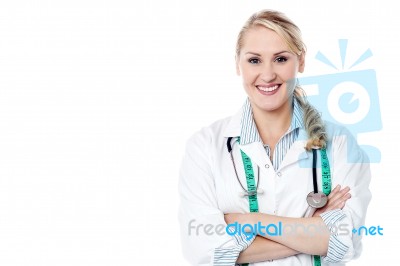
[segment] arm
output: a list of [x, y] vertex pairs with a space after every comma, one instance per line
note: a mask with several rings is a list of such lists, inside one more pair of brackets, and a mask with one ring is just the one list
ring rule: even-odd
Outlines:
[[192, 137], [187, 143], [186, 150], [181, 166], [179, 184], [180, 205], [179, 210], [179, 218], [183, 253], [185, 258], [193, 265], [234, 265], [238, 257], [240, 252], [248, 247], [255, 237], [248, 239], [243, 236], [231, 236], [225, 233], [226, 224], [224, 220], [224, 215], [218, 206], [217, 197], [211, 165], [211, 149], [212, 143], [211, 134], [205, 129]]
[[256, 236], [255, 240], [251, 244], [248, 248], [241, 252], [237, 261], [237, 263], [251, 263], [263, 261], [279, 259], [299, 254], [300, 252], [297, 251], [278, 243], [260, 236]]
[[[256, 262], [270, 260], [279, 259], [294, 255], [302, 253], [298, 251], [276, 242], [265, 238], [260, 236], [256, 236], [256, 238], [250, 246], [245, 250], [241, 252], [237, 262], [243, 263], [244, 262]], [[316, 211], [313, 216], [317, 217], [321, 214], [337, 209], [342, 209], [344, 206], [346, 201], [351, 197], [349, 193], [349, 189], [348, 187], [341, 189], [338, 184], [328, 197], [328, 202], [326, 206]], [[228, 224], [231, 223], [236, 222], [239, 220], [245, 220], [247, 224], [252, 222], [250, 218], [244, 218], [239, 216], [248, 215], [250, 214], [226, 214], [225, 219]]]
[[[332, 215], [330, 215], [332, 210], [339, 210], [343, 209], [347, 200], [351, 198], [349, 186], [342, 189], [340, 185], [337, 185], [331, 192], [328, 197], [327, 205], [315, 211], [312, 217], [314, 219], [294, 218], [286, 219], [282, 220], [283, 226], [288, 225], [290, 226], [294, 224], [300, 229], [296, 231], [296, 234], [283, 235], [282, 237], [273, 237], [275, 242], [276, 241], [302, 253], [317, 255], [326, 255], [329, 249], [331, 237], [329, 233], [330, 229], [327, 222]], [[324, 241], [321, 243], [326, 243], [326, 237], [328, 237], [327, 245], [323, 245], [319, 246], [319, 241]], [[281, 242], [278, 238], [283, 238], [287, 241]], [[299, 245], [302, 249], [297, 249], [295, 245]], [[315, 245], [323, 249], [314, 249]], [[289, 237], [292, 235], [296, 236], [293, 238]], [[314, 230], [315, 226], [319, 231]], [[255, 219], [260, 219], [260, 217], [255, 217]], [[309, 228], [306, 230], [303, 228]], [[316, 235], [321, 237], [315, 237]]]
[[[334, 135], [332, 146], [331, 159], [333, 163], [331, 166], [332, 176], [332, 180], [337, 183], [344, 184], [350, 188], [352, 196], [346, 203], [343, 210], [337, 211], [337, 214], [332, 216], [333, 218], [328, 221], [332, 229], [343, 228], [338, 232], [332, 231], [330, 243], [334, 243], [329, 248], [327, 257], [322, 258], [325, 262], [334, 263], [339, 262], [343, 263], [359, 257], [362, 249], [361, 240], [361, 236], [351, 233], [353, 228], [358, 228], [364, 224], [368, 205], [371, 199], [371, 195], [369, 187], [371, 176], [368, 158], [358, 145], [356, 141], [348, 130], [344, 128]], [[335, 249], [334, 246], [341, 245], [342, 249]], [[340, 216], [344, 218], [337, 219], [333, 216]]]
[[[256, 224], [260, 223], [265, 226], [269, 224], [273, 224], [283, 229], [277, 235], [267, 234], [264, 228], [261, 233], [257, 232], [261, 236], [281, 244], [291, 249], [296, 250], [302, 253], [318, 255], [325, 255], [328, 249], [329, 231], [321, 217], [297, 218], [285, 217], [272, 215], [261, 213], [248, 213], [244, 214], [229, 214], [225, 219], [231, 223], [237, 222], [242, 225], [247, 224]], [[276, 233], [275, 229], [269, 232]], [[318, 229], [317, 234], [314, 229], [314, 228]], [[308, 228], [311, 230], [304, 230]]]

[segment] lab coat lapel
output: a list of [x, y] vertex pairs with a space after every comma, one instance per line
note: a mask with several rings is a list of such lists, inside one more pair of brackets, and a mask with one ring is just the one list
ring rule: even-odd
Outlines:
[[[298, 138], [291, 146], [280, 165], [280, 169], [282, 169], [295, 163], [298, 163], [301, 168], [302, 164], [301, 166], [302, 162], [300, 162], [309, 158], [309, 154], [306, 150], [305, 148], [307, 141], [307, 137], [306, 132], [302, 129], [301, 128], [299, 134]], [[303, 163], [306, 165], [306, 162]]]
[[[304, 149], [306, 142], [307, 141], [301, 140], [294, 142], [291, 147], [288, 151], [281, 164], [279, 170], [289, 166], [293, 164], [298, 163], [301, 168], [303, 160], [304, 162], [304, 166], [308, 165], [305, 160], [309, 158], [309, 153]], [[266, 164], [272, 165], [269, 158], [263, 145], [259, 142], [254, 142], [244, 145], [240, 145], [240, 149], [244, 152], [249, 156], [251, 160], [263, 169]]]
[[[271, 165], [270, 159], [269, 159], [265, 150], [261, 142], [253, 142], [247, 144], [241, 145], [239, 144], [240, 149], [248, 155], [251, 160], [262, 168], [267, 164]], [[239, 110], [231, 119], [227, 125], [223, 133], [224, 137], [239, 137], [241, 132], [241, 121], [242, 117], [243, 109]]]
[[248, 144], [242, 145], [240, 145], [240, 149], [249, 156], [253, 163], [257, 164], [262, 170], [266, 164], [271, 165], [270, 159], [269, 158], [264, 147], [261, 142], [253, 142]]

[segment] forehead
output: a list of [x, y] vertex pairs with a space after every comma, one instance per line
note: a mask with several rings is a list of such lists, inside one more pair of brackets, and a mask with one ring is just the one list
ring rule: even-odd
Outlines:
[[242, 44], [242, 53], [250, 52], [254, 52], [262, 54], [268, 54], [272, 53], [272, 54], [283, 51], [290, 51], [290, 49], [284, 40], [274, 31], [263, 26], [255, 26], [251, 28], [244, 34]]

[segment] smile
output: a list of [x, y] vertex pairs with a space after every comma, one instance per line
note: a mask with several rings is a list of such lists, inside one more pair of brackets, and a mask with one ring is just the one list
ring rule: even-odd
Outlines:
[[257, 86], [258, 89], [265, 92], [270, 92], [274, 91], [279, 88], [280, 85], [276, 85], [268, 87], [261, 86]]
[[270, 96], [275, 94], [278, 90], [280, 88], [281, 84], [271, 84], [269, 85], [257, 85], [256, 87], [261, 94]]

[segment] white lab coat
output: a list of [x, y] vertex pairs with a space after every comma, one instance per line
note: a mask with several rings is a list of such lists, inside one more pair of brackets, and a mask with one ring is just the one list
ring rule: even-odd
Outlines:
[[[244, 213], [249, 212], [248, 198], [238, 196], [242, 190], [236, 178], [233, 166], [226, 146], [227, 138], [240, 136], [241, 126], [241, 110], [236, 115], [216, 122], [208, 127], [204, 128], [189, 139], [180, 172], [179, 190], [181, 199], [179, 215], [183, 252], [185, 258], [193, 265], [212, 265], [214, 248], [221, 247], [229, 248], [235, 246], [235, 241], [231, 235], [221, 234], [221, 225], [217, 234], [216, 226], [220, 224], [226, 225], [224, 218], [224, 213]], [[258, 195], [259, 212], [289, 217], [303, 217], [307, 209], [306, 195], [313, 190], [312, 173], [312, 153], [305, 151], [306, 132], [300, 128], [299, 138], [290, 148], [277, 171], [274, 170], [262, 144], [254, 142], [246, 145], [234, 144], [233, 151], [237, 171], [242, 184], [246, 188], [246, 180], [240, 150], [241, 149], [251, 158], [256, 177], [258, 165], [260, 173], [260, 182], [259, 187], [264, 190], [264, 194]], [[366, 156], [346, 129], [326, 122], [328, 137], [327, 151], [330, 164], [332, 183], [332, 190], [337, 184], [350, 187], [351, 198], [347, 201], [343, 210], [347, 217], [338, 223], [347, 224], [348, 234], [338, 237], [342, 242], [350, 247], [343, 260], [334, 265], [342, 265], [346, 262], [359, 256], [361, 252], [361, 237], [352, 234], [351, 229], [364, 225], [367, 208], [371, 198], [371, 194], [368, 187], [370, 182], [370, 171]], [[249, 265], [313, 265], [311, 256], [306, 254], [301, 254], [278, 260], [257, 263]], [[318, 185], [321, 191], [321, 168], [318, 168]], [[330, 265], [323, 261], [321, 265]], [[320, 157], [318, 152], [318, 166]]]

